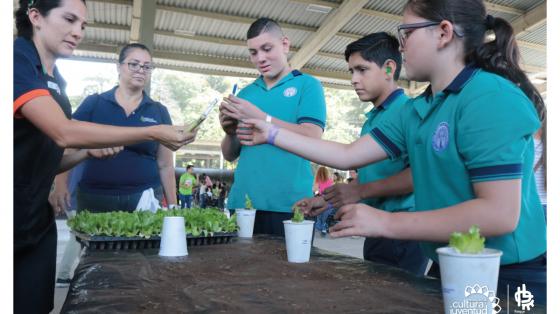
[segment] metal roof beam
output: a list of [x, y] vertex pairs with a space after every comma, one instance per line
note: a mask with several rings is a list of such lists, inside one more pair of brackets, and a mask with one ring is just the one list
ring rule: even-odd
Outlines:
[[[514, 15], [521, 15], [525, 12], [519, 9], [507, 6], [492, 3], [488, 1], [484, 1], [485, 6], [487, 10], [498, 12], [506, 13]], [[385, 12], [380, 11], [371, 9], [364, 8], [359, 11], [360, 15], [361, 14], [384, 18], [388, 20], [398, 21], [398, 22], [402, 21], [402, 16]], [[290, 1], [299, 3], [308, 4], [313, 4], [333, 8], [333, 9], [338, 8], [340, 4], [334, 2], [330, 2], [322, 0], [290, 0]]]
[[524, 11], [519, 9], [507, 6], [492, 3], [488, 1], [484, 1], [484, 4], [488, 12], [489, 11], [493, 11], [497, 12], [506, 13], [514, 15], [521, 15], [525, 12]]
[[[212, 36], [196, 35], [192, 36], [188, 35], [183, 35], [170, 31], [155, 29], [153, 34], [164, 36], [199, 41], [201, 42], [235, 46], [246, 47], [246, 41]], [[93, 22], [87, 25], [87, 28], [96, 28], [112, 30], [130, 31], [129, 27], [125, 25]], [[546, 46], [529, 42], [517, 40], [518, 46], [536, 50], [542, 52], [546, 52]], [[342, 53], [333, 53], [322, 51], [318, 51], [316, 55], [339, 59], [343, 59], [344, 57]], [[290, 52], [298, 52], [298, 47], [290, 47]]]
[[326, 22], [314, 33], [306, 40], [304, 45], [300, 49], [290, 60], [291, 66], [297, 69], [301, 68], [337, 33], [351, 18], [355, 16], [360, 9], [369, 1], [367, 0], [346, 0], [334, 11], [330, 12], [325, 20]]
[[514, 33], [518, 37], [546, 23], [547, 14], [546, 7], [547, 4], [545, 0], [544, 2], [530, 10], [525, 13], [511, 22], [512, 28], [513, 26]]

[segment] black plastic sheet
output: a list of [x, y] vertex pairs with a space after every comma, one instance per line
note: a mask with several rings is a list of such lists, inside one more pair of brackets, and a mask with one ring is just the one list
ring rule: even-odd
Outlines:
[[252, 239], [235, 239], [231, 244], [189, 247], [189, 256], [179, 258], [159, 257], [157, 249], [134, 251], [97, 251], [87, 252], [80, 262], [61, 313], [442, 313], [443, 309], [439, 280], [422, 279], [394, 268], [313, 248], [310, 262], [303, 264], [288, 263], [283, 239], [259, 236]]

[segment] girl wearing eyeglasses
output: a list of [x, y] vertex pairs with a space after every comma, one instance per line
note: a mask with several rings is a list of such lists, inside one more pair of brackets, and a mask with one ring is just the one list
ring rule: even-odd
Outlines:
[[[342, 221], [331, 228], [331, 235], [336, 237], [354, 235], [423, 241], [423, 252], [437, 263], [436, 248], [446, 245], [452, 231], [466, 232], [471, 225], [478, 225], [486, 239], [486, 247], [502, 250], [498, 289], [505, 295], [506, 286], [510, 285], [511, 295], [524, 283], [534, 296], [535, 303], [546, 304], [546, 227], [543, 211], [537, 195], [533, 173], [533, 137], [546, 113], [543, 100], [519, 66], [519, 52], [511, 26], [506, 20], [488, 15], [481, 0], [451, 0], [445, 1], [411, 0], [405, 5], [403, 23], [398, 29], [407, 77], [411, 80], [431, 83], [425, 92], [408, 103], [404, 110], [387, 119], [369, 134], [348, 145], [308, 138], [261, 121], [249, 120], [239, 126], [238, 137], [243, 145], [267, 143], [277, 146], [321, 164], [340, 169], [352, 169], [387, 158], [397, 158], [404, 153], [408, 153], [413, 176], [416, 203], [415, 212], [386, 212], [361, 204], [345, 205], [335, 215]], [[485, 44], [486, 32], [495, 33], [495, 39]]]
[[[188, 134], [169, 126], [157, 125], [141, 128], [127, 128], [107, 126], [71, 120], [71, 106], [65, 91], [65, 82], [55, 66], [56, 59], [70, 56], [83, 38], [87, 11], [84, 0], [20, 0], [18, 9], [15, 14], [15, 22], [18, 36], [14, 42], [14, 88], [13, 93], [14, 177], [14, 313], [49, 313], [53, 307], [55, 279], [57, 235], [53, 212], [48, 203], [48, 197], [55, 175], [70, 168], [79, 162], [90, 157], [106, 157], [122, 151], [121, 145], [130, 145], [148, 140], [155, 140], [174, 150], [194, 140], [194, 134]], [[63, 156], [64, 148], [85, 148]]]

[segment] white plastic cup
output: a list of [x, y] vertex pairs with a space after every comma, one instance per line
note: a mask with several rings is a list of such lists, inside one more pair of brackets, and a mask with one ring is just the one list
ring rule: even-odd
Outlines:
[[497, 286], [500, 263], [500, 258], [503, 252], [499, 250], [485, 248], [480, 254], [467, 254], [457, 252], [454, 248], [448, 247], [443, 247], [436, 250], [439, 256], [439, 262], [445, 313], [454, 313], [462, 310], [466, 310], [480, 306], [480, 302], [486, 303], [487, 313], [492, 313], [493, 303], [497, 302], [494, 298], [497, 292]]
[[164, 217], [161, 236], [161, 240], [159, 254], [161, 256], [175, 257], [188, 255], [187, 246], [187, 242], [185, 230], [185, 224], [184, 217], [173, 217]]
[[304, 263], [309, 262], [310, 256], [312, 237], [313, 233], [314, 221], [309, 220], [305, 220], [299, 223], [295, 223], [290, 220], [285, 220], [284, 223], [285, 238], [288, 261], [294, 263]]
[[238, 233], [238, 237], [245, 238], [252, 238], [253, 234], [256, 211], [255, 209], [236, 209], [236, 221], [239, 228]]

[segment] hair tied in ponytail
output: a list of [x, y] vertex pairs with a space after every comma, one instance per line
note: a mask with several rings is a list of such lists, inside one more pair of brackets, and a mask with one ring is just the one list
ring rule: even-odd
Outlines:
[[489, 30], [494, 29], [495, 25], [495, 18], [491, 15], [487, 15], [485, 21], [486, 28]]

